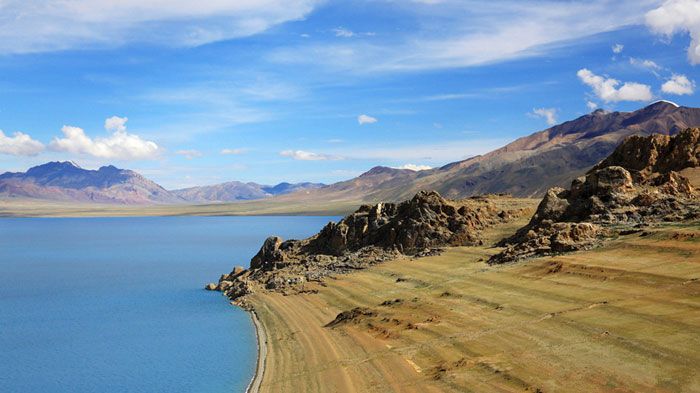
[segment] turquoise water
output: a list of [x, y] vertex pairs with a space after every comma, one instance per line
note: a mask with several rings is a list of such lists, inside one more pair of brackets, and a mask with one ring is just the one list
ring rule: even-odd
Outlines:
[[306, 237], [318, 231], [332, 217], [178, 217], [170, 218], [50, 218], [0, 219], [0, 392], [20, 392], [131, 392], [166, 393], [189, 392], [243, 392], [254, 372], [256, 357], [255, 331], [248, 314], [228, 304], [228, 300], [218, 293], [202, 290], [204, 284], [217, 280], [220, 274], [229, 272], [234, 265], [246, 266], [268, 235], [275, 234], [287, 239]]

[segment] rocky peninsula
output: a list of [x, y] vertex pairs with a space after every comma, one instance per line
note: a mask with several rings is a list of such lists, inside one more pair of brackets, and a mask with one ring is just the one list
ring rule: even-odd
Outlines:
[[364, 205], [337, 223], [331, 221], [318, 234], [306, 239], [284, 241], [275, 235], [266, 239], [259, 252], [251, 259], [250, 268], [237, 267], [229, 274], [222, 275], [218, 284], [208, 284], [205, 289], [222, 291], [230, 299], [246, 307], [245, 296], [261, 290], [288, 293], [303, 293], [307, 282], [320, 282], [329, 277], [365, 268], [385, 261], [406, 257], [421, 257], [439, 254], [443, 247], [484, 245], [483, 230], [497, 223], [507, 222], [522, 215], [526, 210], [520, 209], [503, 210], [493, 201], [510, 197], [503, 195], [477, 196], [463, 200], [447, 200], [435, 192], [421, 191], [410, 200], [399, 203], [379, 203], [375, 205]]

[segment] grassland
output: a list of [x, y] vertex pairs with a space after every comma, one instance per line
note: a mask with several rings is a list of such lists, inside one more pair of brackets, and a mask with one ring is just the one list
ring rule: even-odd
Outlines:
[[[268, 334], [268, 355], [260, 392], [696, 392], [700, 390], [700, 258], [700, 224], [671, 224], [646, 232], [611, 238], [603, 248], [565, 255], [533, 259], [515, 264], [491, 267], [482, 262], [498, 250], [488, 246], [450, 249], [440, 256], [414, 260], [397, 260], [306, 288], [319, 293], [287, 296], [274, 293], [256, 293], [251, 299]], [[493, 240], [523, 224], [518, 222], [495, 228], [490, 234]], [[331, 327], [324, 327], [340, 313], [357, 308], [361, 311]]]

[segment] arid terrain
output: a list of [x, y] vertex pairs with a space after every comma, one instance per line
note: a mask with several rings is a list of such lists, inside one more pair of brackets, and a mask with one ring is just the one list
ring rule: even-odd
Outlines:
[[[307, 290], [319, 293], [284, 296], [278, 293], [255, 293], [251, 299], [268, 333], [269, 354], [260, 391], [385, 392], [700, 392], [700, 280], [700, 225], [671, 224], [610, 239], [603, 248], [558, 256], [537, 258], [514, 264], [488, 266], [484, 261], [500, 250], [490, 245], [452, 248], [442, 255], [412, 260], [397, 260], [321, 283], [308, 283]], [[494, 227], [488, 234], [494, 240], [524, 224], [524, 220]], [[340, 312], [358, 310], [331, 324]]]
[[420, 192], [405, 203], [366, 205], [308, 239], [287, 241], [269, 236], [247, 270], [240, 266], [205, 288], [220, 291], [242, 307], [255, 312], [265, 329], [265, 359], [259, 391], [373, 392], [700, 392], [700, 277], [700, 195], [696, 176], [700, 163], [700, 128], [689, 128], [676, 135], [629, 136], [613, 152], [584, 175], [573, 180], [569, 189], [551, 188], [539, 204], [503, 195], [486, 195], [463, 200], [446, 199], [435, 192]]

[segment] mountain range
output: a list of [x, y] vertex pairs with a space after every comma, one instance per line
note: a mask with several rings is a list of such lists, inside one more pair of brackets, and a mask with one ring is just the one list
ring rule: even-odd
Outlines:
[[282, 183], [274, 186], [262, 185], [254, 183], [229, 182], [215, 185], [168, 191], [159, 185], [134, 171], [108, 166], [104, 166], [96, 170], [85, 170], [72, 161], [52, 162], [30, 168], [25, 172], [7, 172], [0, 175], [0, 198], [29, 198], [70, 202], [114, 203], [129, 204], [226, 202], [265, 198], [292, 192], [317, 188], [324, 185], [317, 183], [300, 183], [296, 184]]
[[5, 173], [0, 176], [0, 198], [20, 197], [68, 201], [134, 204], [163, 203], [195, 203], [226, 202], [266, 198], [272, 198], [280, 203], [295, 203], [351, 201], [397, 201], [407, 199], [421, 190], [435, 190], [448, 198], [458, 198], [487, 193], [507, 193], [522, 197], [540, 197], [551, 187], [567, 185], [571, 178], [581, 176], [594, 165], [612, 152], [625, 137], [634, 134], [646, 136], [655, 133], [673, 135], [686, 128], [700, 126], [700, 108], [683, 107], [667, 101], [659, 101], [633, 112], [610, 112], [600, 109], [580, 117], [518, 139], [503, 147], [483, 155], [428, 170], [416, 171], [383, 167], [375, 167], [355, 178], [326, 186], [318, 183], [281, 183], [273, 187], [254, 183], [230, 182], [207, 186], [168, 191], [154, 182], [133, 171], [107, 166], [94, 170], [85, 170], [71, 162], [53, 162], [31, 168], [25, 173]]

